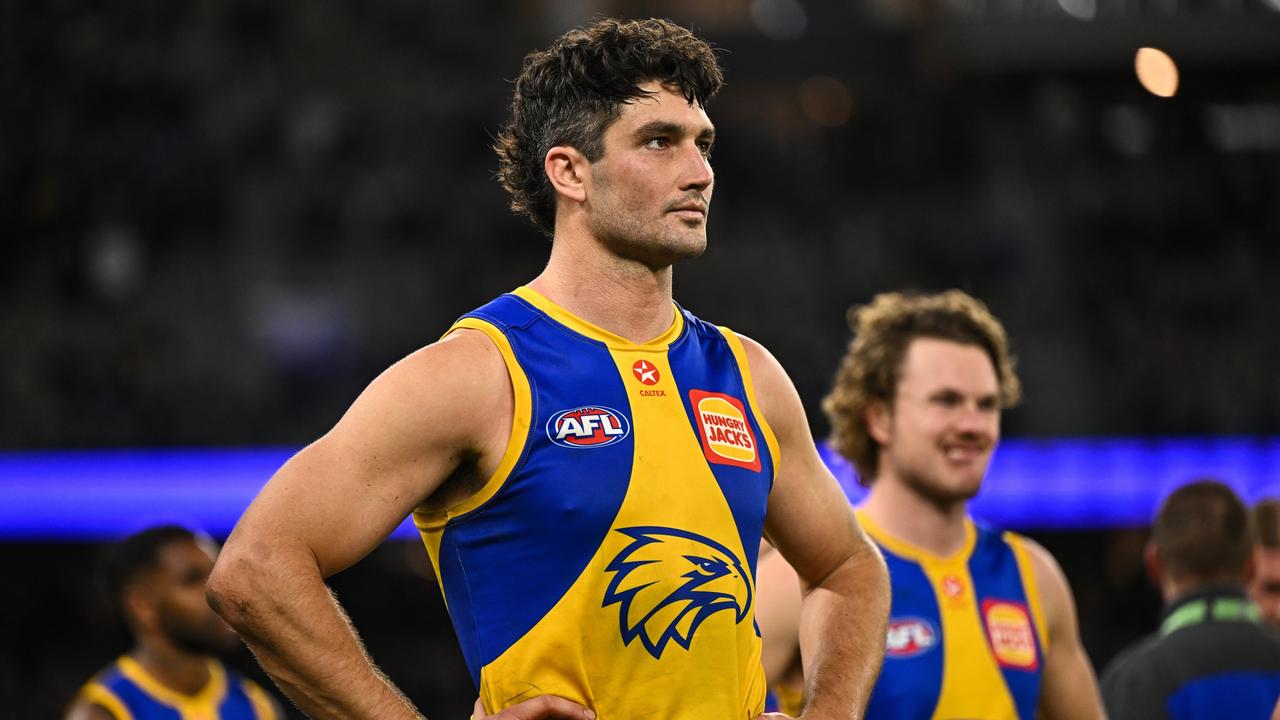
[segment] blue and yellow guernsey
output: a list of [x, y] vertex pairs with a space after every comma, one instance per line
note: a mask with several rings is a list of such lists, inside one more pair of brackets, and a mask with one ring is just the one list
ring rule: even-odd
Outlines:
[[966, 542], [961, 551], [949, 557], [938, 557], [886, 534], [859, 510], [859, 521], [885, 553], [893, 594], [884, 665], [868, 706], [867, 717], [905, 719], [1032, 720], [1036, 715], [1047, 638], [1040, 600], [1025, 542], [1020, 536], [979, 527], [966, 519]]
[[591, 707], [602, 720], [649, 717], [677, 720], [753, 718], [762, 712], [765, 690], [754, 608], [757, 551], [778, 454], [776, 440], [758, 411], [741, 341], [726, 329], [714, 327], [675, 307], [670, 329], [649, 343], [635, 344], [576, 317], [524, 286], [465, 316], [452, 327], [483, 331], [501, 351], [512, 379], [515, 401], [512, 436], [497, 471], [473, 498], [444, 512], [417, 511], [414, 517], [434, 564], [465, 659], [486, 708], [492, 713], [541, 694], [556, 694]]
[[80, 698], [104, 708], [117, 720], [274, 720], [278, 717], [274, 704], [257, 684], [230, 671], [217, 661], [209, 660], [210, 680], [202, 690], [194, 695], [184, 695], [163, 685], [149, 674], [139, 663], [127, 656], [122, 656], [86, 684], [80, 691]]

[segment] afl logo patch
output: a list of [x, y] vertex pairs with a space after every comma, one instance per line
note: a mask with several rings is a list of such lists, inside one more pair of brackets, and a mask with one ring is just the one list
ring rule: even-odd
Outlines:
[[614, 444], [623, 440], [629, 433], [629, 423], [624, 415], [613, 409], [601, 406], [585, 406], [555, 413], [548, 421], [546, 427], [547, 436], [554, 443], [563, 447], [580, 448], [600, 447]]
[[899, 618], [891, 618], [888, 628], [885, 657], [901, 659], [911, 658], [924, 654], [937, 645], [937, 633], [933, 625], [928, 620], [917, 617], [903, 617]]
[[761, 467], [756, 440], [743, 404], [739, 399], [725, 394], [694, 389], [689, 393], [695, 421], [707, 460], [712, 463], [736, 466], [759, 472]]

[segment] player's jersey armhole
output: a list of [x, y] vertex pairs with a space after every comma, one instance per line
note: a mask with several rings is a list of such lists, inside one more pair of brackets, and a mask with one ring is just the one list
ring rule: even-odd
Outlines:
[[1006, 531], [1003, 535], [1003, 539], [1008, 543], [1014, 555], [1026, 594], [1043, 652], [1048, 653], [1050, 639], [1047, 628], [1039, 586], [1036, 580], [1033, 562], [1026, 547], [1024, 538], [1016, 533]]
[[90, 681], [80, 691], [81, 698], [90, 703], [105, 708], [117, 720], [133, 720], [132, 714], [118, 696], [108, 688], [96, 682]]
[[781, 454], [777, 440], [757, 400], [752, 376], [746, 354], [740, 338], [729, 328], [722, 326], [716, 327], [725, 339], [732, 352], [737, 363], [749, 404], [758, 425], [763, 435], [772, 460], [772, 475], [770, 479], [770, 488], [776, 479], [777, 473], [781, 463]]
[[241, 686], [253, 709], [257, 720], [278, 720], [275, 705], [265, 691], [256, 683], [247, 679], [240, 679]]
[[413, 516], [416, 527], [422, 532], [437, 531], [454, 518], [475, 510], [493, 498], [509, 478], [523, 454], [532, 420], [532, 393], [528, 379], [516, 358], [509, 340], [501, 330], [489, 322], [473, 317], [465, 317], [458, 321], [445, 333], [446, 337], [457, 329], [470, 329], [482, 332], [493, 342], [502, 356], [510, 377], [514, 398], [514, 408], [511, 431], [504, 453], [496, 469], [475, 494], [454, 506], [441, 510], [415, 510]]

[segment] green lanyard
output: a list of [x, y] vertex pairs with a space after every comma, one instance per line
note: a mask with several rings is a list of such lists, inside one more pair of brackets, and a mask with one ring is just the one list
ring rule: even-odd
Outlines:
[[1203, 599], [1190, 602], [1180, 607], [1168, 616], [1160, 626], [1160, 635], [1166, 636], [1182, 628], [1202, 623], [1209, 619], [1217, 621], [1246, 621], [1256, 623], [1262, 620], [1261, 612], [1257, 605], [1243, 598], [1226, 597], [1211, 600]]

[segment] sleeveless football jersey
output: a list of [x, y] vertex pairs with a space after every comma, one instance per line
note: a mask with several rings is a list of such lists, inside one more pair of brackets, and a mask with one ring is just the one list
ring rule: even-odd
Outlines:
[[778, 451], [775, 439], [758, 411], [740, 339], [728, 331], [711, 326], [676, 307], [671, 328], [651, 342], [635, 344], [573, 316], [531, 289], [522, 287], [465, 316], [453, 326], [483, 331], [501, 351], [512, 379], [515, 403], [512, 435], [498, 469], [474, 497], [444, 512], [415, 511], [414, 516], [434, 564], [465, 659], [486, 708], [493, 713], [539, 694], [557, 694], [593, 708], [602, 720], [651, 717], [673, 720], [752, 718], [762, 712], [765, 687], [754, 610], [756, 558]]
[[966, 542], [962, 550], [950, 557], [940, 558], [886, 534], [859, 510], [858, 518], [885, 555], [893, 592], [884, 664], [868, 707], [867, 717], [905, 719], [1034, 720], [1039, 696], [1046, 635], [1040, 599], [1023, 539], [1016, 534], [995, 532], [966, 520]]
[[210, 659], [209, 665], [211, 677], [205, 688], [196, 694], [188, 696], [163, 686], [138, 663], [128, 656], [123, 656], [89, 681], [80, 691], [81, 697], [108, 710], [118, 720], [275, 720], [277, 716], [272, 702], [257, 684], [228, 670], [219, 662]]

